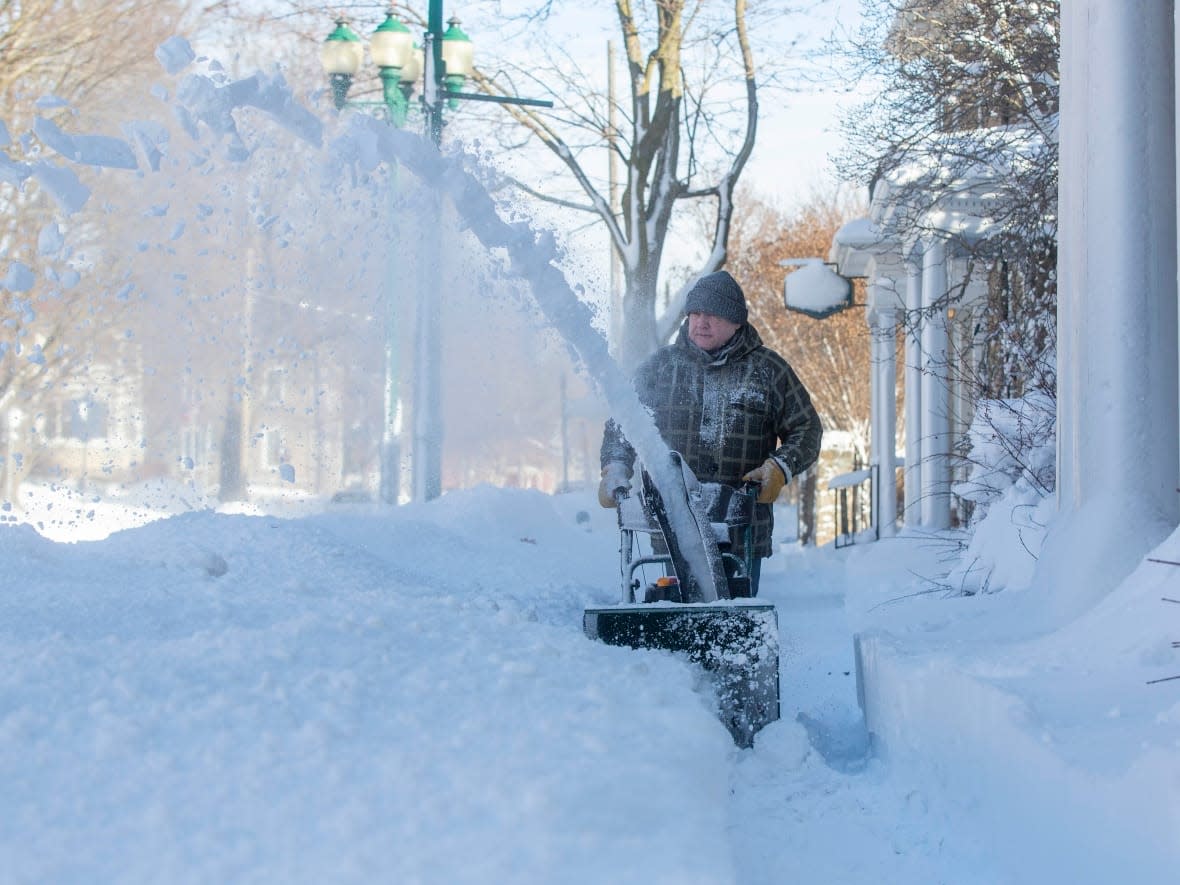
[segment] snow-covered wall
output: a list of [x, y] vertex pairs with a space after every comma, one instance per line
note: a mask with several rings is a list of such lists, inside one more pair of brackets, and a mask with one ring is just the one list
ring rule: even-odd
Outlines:
[[[1005, 690], [1002, 684], [1021, 672], [1034, 672], [1049, 661], [1010, 663], [972, 661], [970, 643], [940, 647], [895, 640], [887, 634], [867, 633], [856, 637], [856, 661], [860, 699], [876, 752], [900, 767], [916, 763], [926, 776], [912, 783], [913, 795], [955, 797], [968, 808], [978, 827], [1002, 844], [995, 856], [1014, 865], [1003, 882], [1160, 883], [1159, 871], [1176, 868], [1174, 755], [1159, 747], [1128, 747], [1132, 758], [1116, 764], [1097, 764], [1073, 743], [1070, 722], [1079, 714], [1059, 698], [1042, 697], [1032, 704], [1025, 693]], [[1091, 722], [1090, 749], [1110, 737]], [[1116, 711], [1100, 725], [1118, 724]], [[1078, 677], [1076, 691], [1086, 692], [1084, 680]]]
[[1062, 5], [1059, 289], [1059, 518], [1045, 550], [1043, 574], [1056, 576], [1058, 614], [1073, 614], [1118, 583], [1151, 545], [1160, 541], [1180, 518], [1177, 388], [1176, 181], [1173, 15], [1172, 0], [1080, 0]]

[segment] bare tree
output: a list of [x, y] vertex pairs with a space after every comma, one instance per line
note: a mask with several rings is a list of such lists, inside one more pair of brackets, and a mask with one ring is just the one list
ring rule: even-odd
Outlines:
[[[146, 66], [155, 64], [152, 55], [159, 41], [173, 34], [187, 6], [182, 3], [139, 0], [0, 0], [0, 56], [5, 60], [0, 72], [0, 94], [4, 99], [4, 107], [16, 113], [6, 121], [9, 125], [25, 122], [15, 99], [21, 96], [36, 98], [43, 95], [54, 95], [90, 109], [110, 107], [119, 103], [119, 90], [131, 76], [142, 75]], [[112, 22], [135, 23], [136, 39], [128, 40], [125, 33], [111, 26]]]
[[[618, 352], [625, 364], [637, 363], [667, 337], [677, 316], [676, 296], [663, 318], [657, 314], [669, 233], [688, 204], [707, 202], [714, 220], [697, 271], [708, 272], [724, 266], [728, 258], [735, 189], [755, 144], [760, 90], [775, 82], [784, 45], [779, 26], [789, 0], [747, 6], [747, 1], [616, 0], [612, 28], [622, 61], [621, 83], [616, 95], [598, 71], [587, 73], [583, 62], [547, 34], [547, 26], [563, 11], [573, 14], [572, 5], [558, 0], [538, 0], [527, 13], [499, 21], [517, 48], [528, 46], [528, 69], [500, 58], [477, 71], [473, 88], [497, 95], [554, 99], [552, 112], [511, 105], [493, 112], [512, 124], [502, 128], [503, 146], [520, 147], [522, 131], [536, 139], [555, 160], [553, 174], [542, 176], [535, 167], [514, 181], [525, 192], [556, 207], [585, 213], [607, 229], [623, 280], [623, 324]], [[323, 9], [291, 0], [270, 21], [291, 28], [317, 11], [322, 30]], [[756, 62], [753, 32], [776, 35], [774, 63]], [[250, 4], [238, 0], [221, 0], [212, 7], [230, 16], [249, 17]], [[373, 17], [374, 3], [348, 3], [332, 10], [364, 20]], [[608, 167], [613, 162], [621, 169], [619, 195], [613, 195]], [[396, 14], [412, 24], [421, 24], [421, 16], [400, 5]]]
[[[657, 315], [657, 295], [669, 231], [681, 201], [709, 201], [712, 220], [707, 253], [697, 270], [704, 273], [724, 267], [728, 259], [735, 189], [754, 146], [757, 130], [760, 76], [750, 35], [750, 13], [744, 0], [727, 4], [617, 0], [615, 7], [626, 84], [618, 98], [592, 89], [592, 81], [570, 63], [546, 65], [545, 78], [557, 77], [562, 91], [553, 90], [563, 109], [547, 116], [522, 108], [510, 108], [510, 113], [556, 155], [582, 191], [582, 199], [562, 199], [555, 188], [527, 187], [534, 196], [595, 214], [605, 225], [622, 272], [624, 286], [622, 333], [618, 349], [623, 364], [634, 364], [653, 350], [671, 332], [666, 319], [662, 328]], [[604, 149], [616, 155], [624, 171], [617, 207], [595, 170], [593, 157]], [[493, 77], [480, 81], [488, 90], [505, 93], [510, 89]], [[678, 318], [676, 296], [665, 317]], [[759, 16], [773, 11], [761, 8]]]

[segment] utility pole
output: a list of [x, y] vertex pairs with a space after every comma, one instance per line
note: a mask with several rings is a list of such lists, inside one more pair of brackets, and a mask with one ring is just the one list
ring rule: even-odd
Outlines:
[[[619, 202], [617, 140], [618, 134], [617, 119], [614, 41], [607, 42], [608, 103], [608, 174], [609, 178], [608, 193], [611, 211], [617, 218]], [[608, 344], [617, 357], [622, 338], [623, 316], [620, 260], [612, 237], [608, 240], [610, 247], [610, 307], [608, 331]]]

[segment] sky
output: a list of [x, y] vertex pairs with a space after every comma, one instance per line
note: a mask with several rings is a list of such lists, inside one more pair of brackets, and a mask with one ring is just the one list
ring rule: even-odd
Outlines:
[[[759, 105], [759, 140], [742, 179], [764, 197], [788, 207], [807, 200], [817, 188], [822, 192], [839, 185], [828, 158], [840, 148], [839, 124], [841, 111], [851, 99], [849, 85], [835, 78], [822, 59], [823, 41], [838, 29], [853, 30], [859, 20], [861, 0], [803, 0], [797, 12], [770, 23], [760, 19], [752, 31], [756, 64], [769, 64], [772, 59], [784, 63], [791, 80], [785, 89], [766, 90]], [[488, 7], [450, 3], [444, 10], [446, 18], [457, 13], [476, 46], [476, 64], [495, 66], [489, 55], [506, 57], [527, 68], [531, 57], [527, 34], [544, 33], [544, 42], [559, 45], [589, 77], [597, 78], [597, 88], [606, 91], [607, 42], [614, 42], [618, 77], [623, 77], [618, 30], [610, 5], [595, 13], [573, 4], [555, 4], [556, 13], [542, 26], [521, 24], [505, 27], [502, 20], [535, 8], [540, 4], [513, 0]], [[519, 94], [531, 97], [528, 80], [518, 83]], [[805, 72], [813, 78], [822, 69], [826, 75], [812, 83], [800, 75]]]
[[859, 84], [850, 84], [835, 76], [823, 61], [823, 41], [834, 33], [852, 31], [857, 27], [862, 0], [819, 0], [811, 13], [794, 18], [790, 26], [798, 26], [799, 43], [797, 51], [801, 57], [815, 52], [820, 60], [808, 64], [827, 72], [811, 86], [802, 81], [783, 100], [777, 97], [760, 105], [759, 137], [747, 171], [748, 181], [759, 194], [768, 195], [786, 209], [804, 203], [816, 193], [827, 194], [838, 188], [856, 188], [852, 184], [840, 181], [830, 160], [842, 146], [841, 116], [855, 104]]
[[[1026, 519], [1020, 532], [910, 533], [878, 543], [799, 550], [781, 519], [776, 552], [763, 569], [762, 598], [779, 612], [782, 717], [740, 751], [717, 718], [708, 678], [674, 655], [606, 647], [582, 635], [582, 610], [619, 599], [618, 530], [588, 492], [557, 496], [484, 486], [389, 510], [280, 497], [263, 508], [222, 507], [186, 486], [156, 480], [106, 496], [72, 491], [66, 483], [26, 490], [0, 521], [0, 820], [0, 867], [12, 881], [256, 881], [848, 883], [1170, 883], [1180, 857], [1180, 705], [1179, 658], [1180, 530], [1147, 554], [1130, 575], [1093, 575], [1115, 589], [1069, 621], [1031, 583], [1045, 520]], [[265, 138], [321, 153], [323, 174], [324, 193], [390, 157], [442, 189], [474, 237], [532, 289], [539, 314], [577, 355], [644, 457], [659, 448], [572, 284], [556, 272], [552, 237], [494, 212], [469, 157], [449, 156], [440, 164], [418, 138], [359, 118], [325, 130], [280, 85], [264, 80], [168, 93], [177, 131], [189, 125], [198, 144], [235, 147], [258, 135], [234, 124], [247, 105], [273, 123]], [[62, 143], [61, 170], [120, 153], [112, 137]], [[988, 514], [1000, 529], [1046, 502], [1016, 484]], [[947, 591], [980, 562], [993, 562], [1006, 579], [970, 597]], [[165, 72], [199, 74], [182, 42], [160, 50]], [[88, 198], [75, 182], [40, 170], [65, 208]]]

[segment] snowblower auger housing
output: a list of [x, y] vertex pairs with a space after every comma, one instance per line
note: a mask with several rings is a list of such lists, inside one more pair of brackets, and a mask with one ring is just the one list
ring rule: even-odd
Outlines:
[[[750, 599], [750, 577], [753, 560], [751, 529], [756, 487], [738, 489], [720, 484], [698, 483], [676, 453], [671, 453], [677, 477], [683, 477], [683, 485], [660, 492], [645, 471], [636, 493], [618, 496], [622, 598], [619, 606], [586, 609], [583, 626], [588, 637], [610, 644], [640, 649], [660, 649], [683, 654], [710, 674], [717, 692], [720, 716], [739, 747], [751, 747], [756, 732], [779, 717], [779, 638], [775, 606]], [[680, 523], [680, 531], [674, 530], [662, 495], [684, 495], [682, 501], [693, 514], [693, 526]], [[647, 566], [656, 566], [664, 574], [646, 587], [637, 575]], [[690, 562], [706, 563], [707, 575], [693, 574]], [[645, 535], [650, 553], [635, 555]]]

